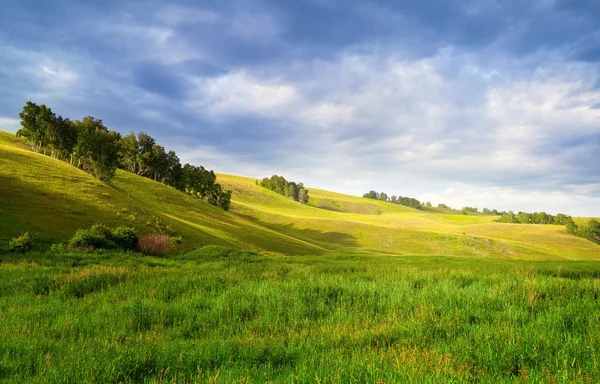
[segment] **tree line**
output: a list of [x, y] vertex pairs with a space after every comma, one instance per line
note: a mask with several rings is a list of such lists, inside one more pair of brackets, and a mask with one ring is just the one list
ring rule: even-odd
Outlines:
[[422, 209], [423, 205], [420, 201], [414, 198], [409, 197], [397, 196], [393, 195], [388, 197], [388, 194], [384, 192], [379, 192], [372, 190], [362, 196], [366, 198], [383, 201], [406, 206], [418, 209]]
[[295, 201], [299, 202], [302, 204], [307, 204], [309, 199], [308, 190], [305, 189], [302, 182], [297, 183], [292, 181], [288, 181], [282, 176], [274, 175], [269, 178], [265, 177], [260, 182], [256, 181], [258, 185], [280, 194]]
[[600, 242], [600, 222], [595, 219], [591, 219], [587, 225], [577, 225], [571, 216], [560, 213], [555, 216], [544, 212], [536, 212], [532, 213], [522, 212], [515, 213], [511, 211], [502, 214], [499, 219], [494, 220], [503, 223], [528, 224], [564, 225], [566, 226], [567, 231], [571, 234], [582, 237], [595, 242]]
[[529, 224], [563, 225], [567, 225], [570, 221], [574, 223], [572, 217], [565, 214], [560, 213], [555, 216], [544, 212], [533, 212], [535, 213], [521, 212], [515, 213], [511, 211], [500, 214], [500, 218], [494, 220], [497, 222], [506, 223]]
[[202, 199], [225, 210], [229, 209], [232, 192], [224, 189], [216, 181], [216, 176], [212, 170], [207, 170], [203, 167], [189, 164], [182, 165], [174, 151], [166, 151], [164, 147], [156, 143], [155, 139], [143, 132], [133, 133], [123, 137], [119, 132], [108, 129], [101, 120], [90, 116], [74, 121], [55, 114], [49, 107], [28, 101], [19, 115], [21, 119], [21, 128], [17, 132], [17, 136], [25, 138], [35, 152], [47, 154], [75, 166], [106, 182], [110, 181], [115, 175], [117, 168], [134, 174], [155, 180]]

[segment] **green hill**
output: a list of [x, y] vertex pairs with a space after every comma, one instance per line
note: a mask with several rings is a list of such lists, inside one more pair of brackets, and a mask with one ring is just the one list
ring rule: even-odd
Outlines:
[[569, 235], [562, 226], [522, 225], [493, 223], [493, 217], [458, 215], [432, 209], [422, 211], [398, 205], [309, 188], [311, 198], [308, 205], [302, 205], [255, 185], [255, 179], [219, 174], [217, 182], [234, 192], [229, 213], [174, 189], [151, 180], [120, 171], [110, 184], [102, 183], [84, 172], [63, 162], [30, 151], [13, 134], [0, 132], [0, 244], [26, 230], [35, 234], [40, 242], [48, 244], [68, 240], [76, 230], [97, 223], [112, 225], [127, 224], [142, 228], [150, 225], [169, 226], [184, 238], [183, 248], [190, 249], [209, 244], [217, 244], [262, 251], [266, 253], [291, 255], [304, 254], [320, 255], [328, 253], [352, 254], [437, 255], [539, 259], [600, 259], [600, 247], [584, 239]]

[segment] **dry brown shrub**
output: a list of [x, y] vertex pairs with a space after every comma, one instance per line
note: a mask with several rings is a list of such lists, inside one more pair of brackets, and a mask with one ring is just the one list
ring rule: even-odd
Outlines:
[[172, 251], [171, 236], [164, 234], [151, 234], [140, 236], [138, 245], [140, 252], [147, 254], [156, 255], [163, 255], [167, 254]]

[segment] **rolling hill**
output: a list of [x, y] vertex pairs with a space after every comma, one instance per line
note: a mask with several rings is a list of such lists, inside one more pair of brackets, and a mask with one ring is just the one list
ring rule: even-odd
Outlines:
[[418, 210], [398, 205], [309, 188], [311, 198], [308, 205], [302, 205], [255, 185], [255, 179], [222, 174], [218, 174], [218, 183], [233, 191], [232, 204], [227, 212], [160, 183], [121, 171], [109, 184], [102, 183], [84, 172], [63, 162], [31, 151], [12, 134], [0, 131], [0, 245], [24, 231], [34, 233], [39, 242], [48, 244], [67, 240], [78, 229], [97, 223], [112, 225], [127, 224], [141, 228], [151, 225], [171, 228], [185, 239], [182, 248], [191, 249], [208, 244], [215, 244], [260, 251], [269, 254], [300, 255], [345, 254], [439, 255], [530, 259], [600, 259], [600, 246], [581, 238], [569, 235], [563, 226], [503, 224], [493, 222], [493, 217], [457, 215], [434, 210]]

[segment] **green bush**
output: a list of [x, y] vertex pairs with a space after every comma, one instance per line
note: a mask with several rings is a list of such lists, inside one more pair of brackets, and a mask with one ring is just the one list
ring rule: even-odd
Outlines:
[[139, 237], [135, 228], [122, 226], [111, 229], [105, 225], [101, 224], [95, 224], [89, 229], [81, 229], [76, 232], [74, 236], [69, 242], [70, 248], [85, 249], [109, 249], [132, 250], [136, 250], [138, 246]]
[[92, 229], [78, 229], [73, 238], [69, 242], [69, 246], [73, 248], [82, 249], [105, 249], [114, 248], [114, 243], [113, 243], [103, 235], [96, 232]]
[[30, 251], [33, 247], [33, 239], [29, 232], [24, 232], [21, 236], [14, 238], [9, 241], [9, 251], [16, 253], [25, 253]]
[[120, 226], [110, 231], [110, 235], [111, 239], [114, 243], [117, 248], [125, 250], [136, 250], [138, 246], [139, 236], [135, 228], [122, 226]]

